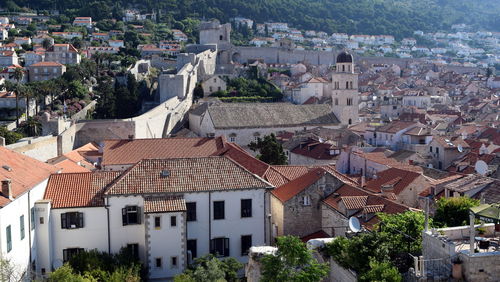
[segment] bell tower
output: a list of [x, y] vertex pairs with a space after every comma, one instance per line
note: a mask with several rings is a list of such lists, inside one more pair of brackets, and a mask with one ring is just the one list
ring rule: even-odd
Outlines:
[[353, 56], [346, 52], [341, 52], [336, 59], [336, 69], [332, 76], [332, 111], [336, 116], [342, 125], [351, 125], [359, 122], [359, 104], [358, 81], [358, 75], [354, 71]]

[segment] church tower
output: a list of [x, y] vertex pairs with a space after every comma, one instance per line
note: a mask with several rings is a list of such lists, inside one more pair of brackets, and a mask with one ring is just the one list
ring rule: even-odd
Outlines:
[[336, 59], [336, 70], [332, 75], [332, 111], [340, 121], [341, 125], [351, 125], [359, 122], [359, 104], [358, 81], [358, 75], [354, 71], [353, 56], [346, 52], [341, 52]]

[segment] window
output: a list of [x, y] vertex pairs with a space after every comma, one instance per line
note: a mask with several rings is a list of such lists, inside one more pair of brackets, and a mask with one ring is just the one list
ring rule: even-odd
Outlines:
[[217, 81], [216, 77], [215, 79], [214, 77], [213, 82], [216, 83]]
[[345, 72], [345, 65], [342, 65], [342, 72]]
[[432, 154], [433, 151], [433, 147], [431, 145], [430, 147], [430, 151]]
[[63, 261], [65, 262], [69, 261], [72, 257], [81, 252], [85, 249], [81, 248], [69, 248], [67, 249], [63, 249]]
[[214, 201], [213, 204], [214, 220], [224, 219], [225, 217], [225, 210], [224, 201]]
[[66, 213], [62, 213], [61, 216], [61, 228], [64, 229], [70, 229], [83, 228], [83, 213], [79, 212], [68, 212]]
[[170, 219], [170, 225], [173, 227], [177, 226], [176, 216], [171, 216]]
[[250, 235], [244, 235], [242, 236], [241, 237], [241, 255], [243, 256], [248, 255], [249, 249], [252, 245], [252, 236]]
[[312, 204], [309, 202], [311, 201], [309, 196], [307, 195], [305, 196], [303, 196], [302, 201], [302, 202], [304, 206], [308, 206]]
[[24, 215], [21, 215], [20, 218], [20, 238], [22, 241], [25, 237], [25, 230]]
[[191, 203], [186, 203], [187, 211], [187, 221], [196, 221], [196, 202], [189, 202]]
[[195, 239], [189, 239], [191, 240], [187, 240], [187, 251], [191, 253], [191, 258], [193, 259], [197, 257], [197, 240]]
[[156, 229], [160, 229], [161, 227], [161, 216], [155, 216], [154, 219], [154, 225]]
[[349, 125], [353, 124], [352, 123], [352, 119], [349, 119], [348, 122]]
[[177, 268], [178, 264], [177, 266], [177, 257], [171, 257], [171, 268]]
[[127, 252], [131, 255], [136, 258], [139, 258], [139, 245], [136, 243], [132, 243], [134, 244], [127, 244]]
[[31, 229], [32, 231], [35, 227], [35, 210], [33, 206], [30, 210], [31, 215], [30, 218]]
[[39, 220], [40, 224], [44, 224], [44, 217], [40, 217]]
[[236, 138], [237, 137], [230, 137], [230, 142], [235, 142]]
[[338, 105], [338, 98], [335, 98], [334, 102], [335, 100], [335, 105]]
[[354, 82], [350, 81], [350, 89], [353, 89], [353, 83]]
[[162, 268], [162, 258], [156, 258], [155, 260], [155, 264], [156, 268]]
[[6, 231], [7, 247], [7, 252], [10, 252], [12, 249], [12, 244], [11, 231], [11, 227], [10, 225], [6, 227]]
[[252, 199], [242, 199], [241, 202], [241, 217], [252, 217]]
[[209, 92], [212, 92], [213, 90], [212, 86], [209, 86]]
[[352, 106], [353, 104], [353, 99], [351, 98], [347, 98], [346, 102], [347, 104], [347, 106]]
[[225, 257], [229, 256], [230, 252], [229, 251], [229, 238], [215, 238], [210, 241], [210, 253], [211, 253], [217, 256], [221, 256]]
[[349, 87], [349, 82], [346, 81], [346, 87], [344, 88], [348, 89]]
[[437, 147], [436, 146], [435, 151], [438, 157], [439, 155], [439, 147]]
[[137, 206], [128, 206], [122, 209], [122, 220], [123, 226], [127, 225], [140, 224], [140, 208]]

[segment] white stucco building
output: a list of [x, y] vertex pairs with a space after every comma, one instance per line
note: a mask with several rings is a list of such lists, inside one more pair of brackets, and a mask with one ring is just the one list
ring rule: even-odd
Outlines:
[[36, 233], [34, 229], [35, 220], [34, 216], [35, 212], [34, 205], [36, 201], [43, 198], [48, 179], [50, 174], [57, 172], [57, 168], [51, 165], [30, 158], [0, 146], [0, 174], [1, 186], [0, 209], [0, 250], [2, 259], [8, 260], [15, 273], [11, 279], [21, 279], [21, 277], [29, 277], [30, 266], [36, 257], [37, 251], [36, 241], [34, 240]]
[[48, 272], [82, 250], [97, 249], [101, 251], [115, 253], [125, 247], [140, 259], [149, 271], [149, 279], [168, 280], [181, 273], [193, 258], [213, 253], [221, 257], [233, 257], [243, 263], [247, 262], [247, 252], [250, 246], [269, 244], [269, 201], [268, 190], [273, 186], [226, 157], [202, 157], [177, 159], [144, 159], [125, 171], [116, 171], [58, 174], [51, 176], [44, 200], [37, 202], [37, 216], [45, 223], [37, 225], [37, 243], [43, 247], [39, 250], [37, 260], [37, 272]]

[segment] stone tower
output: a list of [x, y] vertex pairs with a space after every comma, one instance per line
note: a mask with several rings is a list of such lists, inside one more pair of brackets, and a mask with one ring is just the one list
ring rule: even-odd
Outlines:
[[354, 71], [353, 56], [346, 52], [341, 52], [336, 59], [336, 70], [332, 75], [332, 111], [340, 121], [341, 125], [349, 125], [358, 123], [359, 119], [359, 104], [358, 81], [358, 75]]

